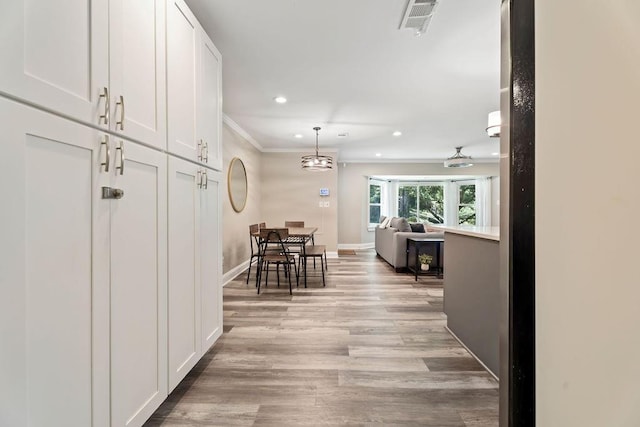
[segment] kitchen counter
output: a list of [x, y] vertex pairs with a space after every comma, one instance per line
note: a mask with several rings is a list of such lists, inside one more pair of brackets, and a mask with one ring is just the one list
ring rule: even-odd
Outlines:
[[499, 322], [500, 318], [499, 269], [499, 227], [451, 226], [436, 226], [444, 232], [444, 311], [447, 316], [447, 327], [452, 334], [497, 378], [499, 371]]

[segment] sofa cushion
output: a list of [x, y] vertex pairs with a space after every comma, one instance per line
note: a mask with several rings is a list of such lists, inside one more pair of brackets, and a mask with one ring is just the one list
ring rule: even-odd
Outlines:
[[384, 229], [384, 228], [388, 228], [391, 220], [391, 218], [387, 217], [379, 224], [379, 228]]
[[[391, 220], [391, 227], [392, 227], [398, 230], [398, 231], [411, 232], [411, 227], [408, 222], [406, 218], [401, 217], [399, 218], [395, 218]], [[393, 221], [396, 220], [395, 222]]]
[[385, 221], [387, 217], [383, 215], [381, 215], [380, 218], [379, 224], [381, 224]]
[[411, 231], [413, 232], [417, 232], [424, 233], [425, 231], [424, 225], [421, 223], [410, 223]]

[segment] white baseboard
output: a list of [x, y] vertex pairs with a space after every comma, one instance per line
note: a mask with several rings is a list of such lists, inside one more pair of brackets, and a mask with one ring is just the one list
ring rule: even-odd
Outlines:
[[223, 274], [223, 286], [225, 286], [239, 275], [246, 271], [247, 268], [249, 264], [249, 261], [247, 260], [227, 272]]
[[372, 249], [376, 246], [374, 242], [369, 242], [371, 243], [348, 244], [338, 244], [338, 249], [351, 250], [357, 250]]

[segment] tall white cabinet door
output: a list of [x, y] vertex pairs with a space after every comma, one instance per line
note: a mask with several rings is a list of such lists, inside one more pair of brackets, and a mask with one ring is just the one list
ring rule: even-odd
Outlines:
[[88, 123], [98, 124], [99, 117], [104, 111], [106, 98], [99, 98], [100, 91], [108, 85], [108, 0], [72, 0], [61, 2], [46, 0], [12, 0], [0, 2], [0, 25], [3, 35], [0, 39], [0, 50], [2, 57], [0, 64], [0, 91]]
[[168, 151], [182, 157], [195, 161], [199, 160], [201, 150], [197, 140], [196, 119], [196, 103], [199, 45], [199, 23], [183, 1], [179, 0], [167, 0], [167, 97], [168, 119]]
[[111, 423], [115, 426], [142, 425], [167, 396], [167, 356], [166, 255], [167, 207], [166, 154], [116, 138], [111, 186], [123, 190], [125, 195], [120, 199], [111, 200], [111, 307], [110, 311], [111, 363]]
[[201, 354], [200, 297], [200, 252], [199, 248], [200, 236], [200, 169], [194, 164], [170, 156], [168, 171], [168, 237], [168, 263], [169, 267], [168, 290], [168, 317], [169, 381], [169, 392], [171, 392], [197, 362]]
[[221, 173], [207, 170], [203, 179], [207, 182], [202, 191], [200, 207], [201, 211], [200, 241], [201, 281], [202, 341], [202, 354], [206, 352], [222, 334], [222, 250], [221, 245], [222, 241], [221, 224]]
[[221, 55], [204, 31], [200, 32], [200, 59], [199, 86], [197, 103], [198, 109], [198, 119], [197, 123], [198, 137], [204, 145], [204, 161], [208, 166], [218, 169], [222, 169], [221, 139], [222, 113], [222, 66]]
[[162, 149], [166, 149], [166, 100], [165, 63], [165, 0], [110, 0], [109, 56], [110, 65], [111, 108], [112, 114], [111, 127], [113, 131]]
[[0, 192], [3, 196], [0, 226], [0, 287], [2, 294], [0, 305], [0, 425], [7, 426], [99, 426], [108, 424], [108, 336], [101, 337], [98, 332], [108, 328], [104, 307], [108, 299], [108, 204], [100, 198], [101, 188], [107, 181], [107, 174], [101, 172], [100, 164], [104, 159], [105, 151], [100, 149], [100, 135], [97, 131], [34, 109], [0, 98], [0, 146], [4, 147], [0, 161]]

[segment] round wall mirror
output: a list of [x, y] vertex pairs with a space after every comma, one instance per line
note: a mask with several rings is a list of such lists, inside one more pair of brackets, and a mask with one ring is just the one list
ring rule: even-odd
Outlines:
[[246, 171], [245, 166], [241, 159], [236, 157], [231, 160], [228, 172], [228, 190], [230, 201], [234, 211], [241, 212], [245, 207], [247, 199], [248, 188]]

